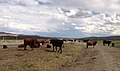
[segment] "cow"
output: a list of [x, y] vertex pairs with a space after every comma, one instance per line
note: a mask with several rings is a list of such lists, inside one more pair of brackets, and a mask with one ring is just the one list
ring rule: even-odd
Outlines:
[[53, 47], [53, 51], [54, 51], [54, 47], [56, 47], [56, 51], [57, 51], [57, 47], [59, 47], [59, 48], [58, 52], [62, 53], [62, 47], [64, 42], [62, 41], [64, 40], [54, 39], [49, 41], [51, 42], [49, 43], [51, 43]]
[[3, 45], [3, 49], [6, 49], [8, 47], [5, 45]]
[[40, 44], [38, 43], [36, 38], [25, 38], [24, 41], [24, 49], [25, 51], [28, 44], [31, 48], [33, 51], [33, 49], [35, 45], [36, 44]]
[[37, 43], [41, 43], [43, 45], [47, 43], [50, 43], [50, 39], [37, 39]]
[[37, 43], [33, 45], [33, 48], [39, 48], [41, 46], [39, 45], [41, 44]]
[[47, 48], [51, 48], [51, 45], [49, 44], [47, 44]]
[[44, 45], [44, 39], [37, 39], [37, 43], [41, 44], [40, 43], [43, 45]]
[[108, 44], [108, 47], [110, 45], [112, 41], [108, 40], [103, 40], [103, 44], [105, 47], [105, 44]]
[[116, 44], [112, 43], [112, 47], [116, 46], [114, 45]]
[[97, 41], [95, 41], [89, 40], [91, 41], [87, 41], [86, 47], [88, 48], [88, 46], [93, 46], [94, 47], [97, 43]]
[[90, 39], [87, 39], [83, 40], [83, 42], [87, 43], [89, 40]]
[[50, 44], [50, 39], [46, 39], [45, 41], [44, 39], [44, 44]]
[[25, 47], [25, 45], [24, 44], [20, 44], [19, 46], [18, 44], [18, 48]]

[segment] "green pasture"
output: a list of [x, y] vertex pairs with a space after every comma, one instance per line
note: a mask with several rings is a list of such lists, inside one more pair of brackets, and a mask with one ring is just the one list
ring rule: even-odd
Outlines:
[[[114, 47], [120, 48], [120, 40], [112, 40], [112, 43], [114, 43], [116, 45]], [[98, 40], [98, 44], [101, 45], [103, 45], [103, 40]], [[112, 44], [111, 44], [110, 43], [110, 47], [112, 47]]]
[[120, 40], [115, 40], [111, 42], [115, 43], [115, 47], [120, 48]]

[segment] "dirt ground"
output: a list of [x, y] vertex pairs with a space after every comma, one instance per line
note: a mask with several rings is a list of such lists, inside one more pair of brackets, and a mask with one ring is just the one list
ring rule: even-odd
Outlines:
[[79, 56], [78, 57], [75, 61], [75, 62], [72, 63], [67, 65], [60, 68], [60, 71], [120, 71], [120, 48], [111, 47], [105, 46], [96, 45], [95, 48], [94, 48], [90, 46], [89, 48], [85, 49], [85, 51]]

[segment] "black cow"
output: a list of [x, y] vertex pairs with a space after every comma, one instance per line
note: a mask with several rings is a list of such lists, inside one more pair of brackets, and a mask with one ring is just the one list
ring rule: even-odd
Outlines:
[[6, 49], [8, 47], [5, 45], [3, 45], [3, 49]]
[[83, 40], [83, 42], [87, 43], [89, 40], [90, 39], [87, 39]]
[[54, 52], [54, 47], [56, 47], [56, 51], [57, 51], [57, 47], [59, 47], [59, 48], [58, 52], [62, 53], [63, 40], [53, 39], [54, 40], [50, 40], [50, 42], [53, 46], [53, 50]]
[[108, 47], [110, 45], [112, 41], [107, 40], [103, 40], [103, 44], [105, 47], [105, 44], [108, 44]]

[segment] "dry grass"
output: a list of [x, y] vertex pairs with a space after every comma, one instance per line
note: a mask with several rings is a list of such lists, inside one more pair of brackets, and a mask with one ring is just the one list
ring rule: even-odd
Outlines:
[[58, 71], [60, 67], [70, 63], [71, 62], [75, 61], [78, 55], [80, 55], [81, 49], [84, 47], [78, 43], [67, 43], [63, 46], [65, 46], [63, 49], [63, 53], [61, 54], [54, 52], [52, 52], [52, 48], [48, 48], [50, 49], [43, 47], [33, 49], [35, 50], [33, 51], [28, 47], [26, 51], [25, 51], [21, 48], [22, 49], [18, 49], [17, 46], [8, 46], [8, 49], [4, 49], [0, 48], [0, 71]]

